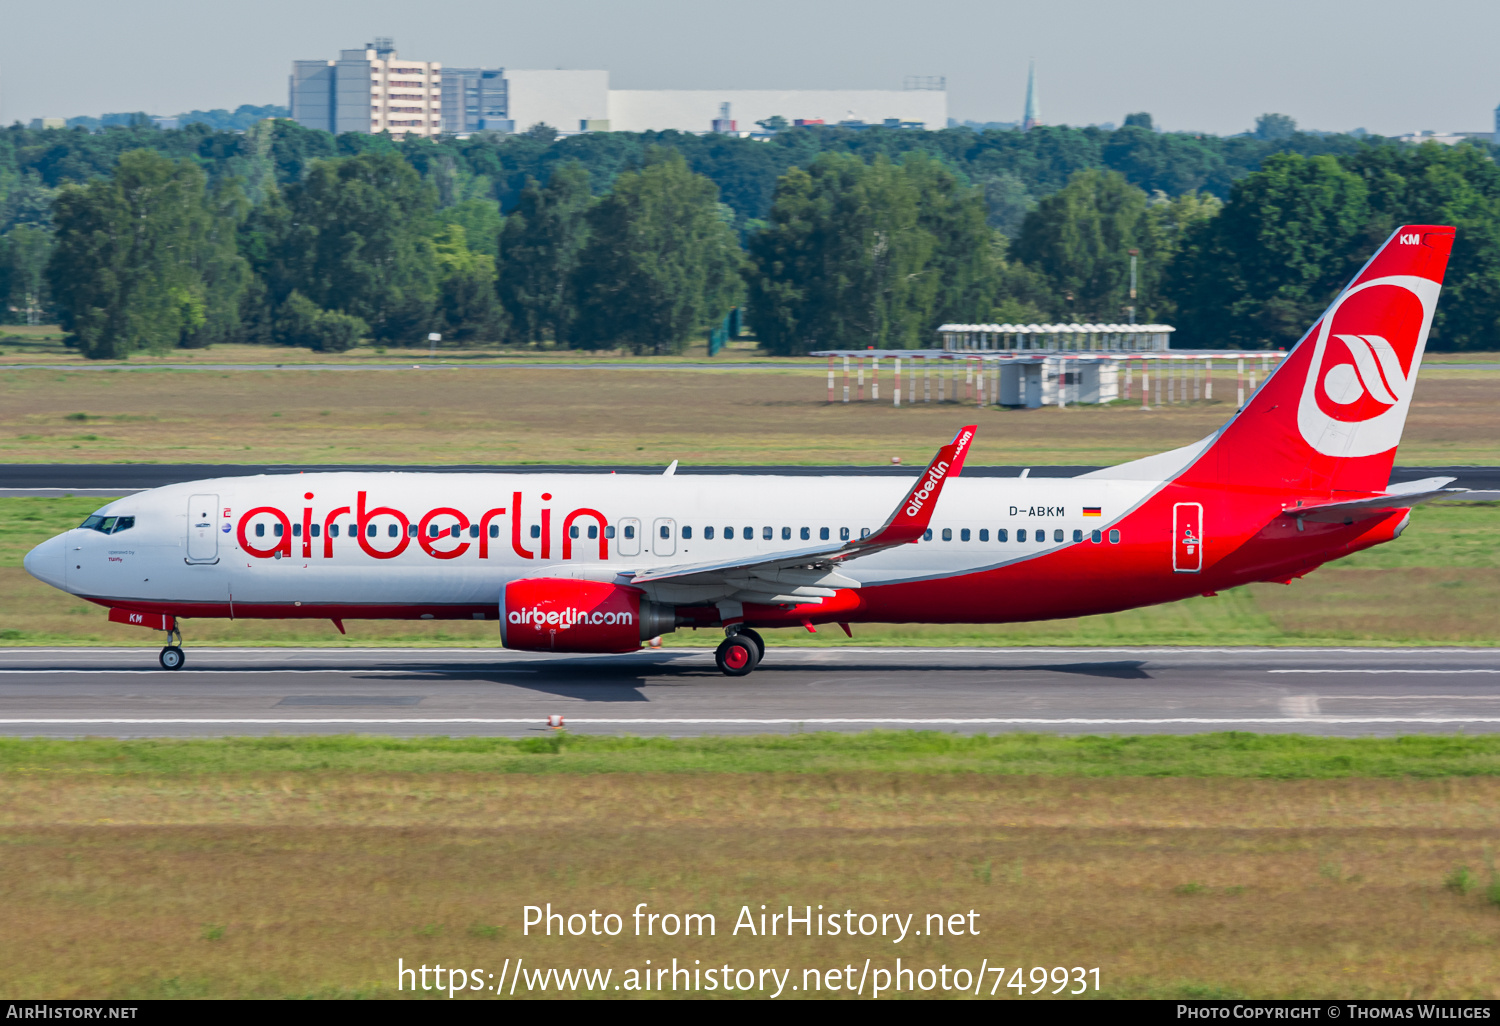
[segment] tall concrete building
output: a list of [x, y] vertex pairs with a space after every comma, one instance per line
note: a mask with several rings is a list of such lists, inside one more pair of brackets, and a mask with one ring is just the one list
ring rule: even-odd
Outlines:
[[353, 132], [434, 137], [442, 133], [441, 63], [400, 59], [390, 38], [378, 38], [361, 49], [342, 50], [337, 61], [295, 60], [290, 82], [290, 116], [300, 124], [336, 133]]
[[509, 85], [504, 68], [444, 68], [442, 72], [442, 127], [445, 134], [458, 135], [481, 131], [514, 132], [515, 126], [509, 115]]

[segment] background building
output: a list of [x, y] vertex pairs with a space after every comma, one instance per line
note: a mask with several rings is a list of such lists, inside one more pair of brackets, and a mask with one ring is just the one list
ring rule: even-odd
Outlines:
[[336, 132], [461, 135], [483, 130], [518, 132], [543, 123], [567, 135], [582, 131], [736, 131], [724, 126], [723, 109], [731, 106], [738, 131], [754, 131], [756, 122], [779, 116], [791, 122], [942, 128], [947, 124], [947, 94], [943, 78], [913, 77], [902, 90], [613, 90], [606, 70], [537, 70], [494, 68], [443, 68], [440, 63], [400, 60], [389, 38], [378, 38], [363, 49], [341, 51], [339, 60], [295, 60], [290, 81], [291, 118], [306, 126]]
[[340, 51], [339, 61], [294, 61], [290, 84], [291, 117], [303, 125], [336, 133], [350, 132], [373, 133], [388, 131], [395, 135], [437, 136], [442, 133], [441, 63], [399, 59], [390, 38], [379, 38], [362, 49]]
[[442, 107], [442, 129], [445, 134], [460, 135], [484, 130], [514, 132], [514, 122], [508, 117], [508, 83], [503, 68], [444, 68], [441, 77]]

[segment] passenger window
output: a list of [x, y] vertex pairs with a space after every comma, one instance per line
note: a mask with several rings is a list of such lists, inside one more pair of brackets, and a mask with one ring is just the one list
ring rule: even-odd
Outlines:
[[989, 540], [989, 533], [988, 529], [979, 529], [979, 541], [986, 542]]
[[1023, 543], [1027, 541], [1027, 529], [1018, 529], [1016, 533], [1017, 542]]
[[500, 532], [498, 525], [491, 523], [488, 531], [490, 539], [498, 539]]
[[681, 537], [685, 540], [690, 540], [692, 537], [692, 532], [693, 530], [691, 526], [683, 526], [681, 533]]
[[629, 539], [635, 538], [635, 527], [632, 525], [626, 525], [624, 528], [624, 538]]
[[459, 538], [462, 530], [458, 524], [455, 524], [450, 527], [449, 532], [451, 538]]
[[1120, 541], [1120, 531], [1116, 529], [1109, 532], [1109, 540], [1111, 544], [1118, 544]]
[[670, 530], [669, 526], [664, 524], [659, 527], [659, 535], [661, 539], [670, 539]]
[[970, 529], [961, 529], [960, 534], [960, 540], [966, 542], [971, 541], [971, 534]]
[[861, 539], [866, 538], [870, 535], [872, 529], [866, 528], [862, 528], [860, 534]]
[[257, 537], [263, 537], [265, 534], [265, 525], [261, 523], [256, 523], [254, 532]]
[[781, 530], [781, 536], [782, 540], [787, 541], [791, 540], [791, 527], [783, 527]]
[[924, 532], [922, 540], [927, 541], [931, 541], [933, 537], [933, 532], [931, 528], [927, 528]]
[[580, 536], [580, 529], [575, 525], [569, 527], [569, 537], [573, 539], [578, 539]]
[[1040, 529], [1035, 531], [1035, 541], [1042, 544], [1046, 544], [1046, 533], [1045, 529]]
[[942, 530], [942, 540], [947, 542], [952, 540], [952, 529], [946, 528]]
[[590, 525], [587, 529], [587, 536], [589, 540], [596, 540], [598, 537], [598, 525]]
[[848, 541], [850, 538], [850, 529], [847, 527], [841, 527], [839, 530], [839, 537], [841, 541]]
[[534, 539], [540, 538], [541, 534], [541, 530], [539, 525], [534, 524], [530, 526], [530, 537]]
[[[279, 521], [273, 525], [273, 532], [274, 536], [279, 537], [283, 536], [284, 532], [283, 526]], [[112, 520], [106, 522], [106, 524], [112, 526]]]
[[800, 530], [800, 539], [805, 541], [807, 540], [811, 540], [811, 530], [807, 527], [802, 527]]
[[480, 536], [480, 529], [478, 524], [472, 524], [469, 528], [469, 537], [476, 539]]
[[715, 528], [711, 526], [706, 526], [704, 530], [704, 540], [713, 540], [715, 536]]
[[429, 537], [434, 539], [438, 537], [440, 532], [438, 527], [435, 523], [429, 525]]
[[[1008, 529], [997, 529], [996, 534], [996, 538], [997, 542], [1005, 543], [1008, 542]], [[1024, 538], [1019, 539], [1024, 541]]]
[[613, 539], [615, 536], [615, 526], [607, 526], [604, 533], [606, 539]]
[[752, 527], [747, 526], [742, 529], [742, 536], [744, 540], [754, 540], [754, 532]]
[[826, 541], [830, 539], [830, 529], [827, 527], [821, 527], [819, 533], [820, 540]]
[[112, 533], [119, 533], [132, 528], [136, 522], [134, 516], [126, 516], [124, 517], [119, 517]]
[[[413, 538], [417, 536], [418, 532], [417, 525], [413, 524], [407, 524], [407, 536]], [[400, 534], [398, 528], [393, 524], [389, 532], [391, 537], [396, 537]]]
[[[367, 524], [367, 537], [372, 538], [376, 537], [377, 533], [377, 527], [374, 523]], [[394, 533], [394, 528], [392, 528], [392, 529]]]
[[1082, 542], [1083, 538], [1083, 530], [1075, 529], [1073, 533], [1073, 541], [1076, 543]]
[[340, 532], [339, 524], [334, 523], [329, 525], [329, 537], [338, 537]]
[[1064, 541], [1064, 531], [1061, 529], [1055, 529], [1053, 538], [1054, 542], [1060, 542]]
[[293, 537], [301, 537], [302, 531], [302, 526], [299, 522], [292, 525], [292, 533]]
[[762, 530], [762, 536], [763, 540], [773, 540], [773, 528], [766, 526]]
[[[399, 536], [400, 532], [398, 526], [393, 524], [388, 527], [388, 536], [394, 538]], [[415, 534], [415, 525], [408, 525], [408, 536]]]
[[310, 525], [310, 533], [313, 538], [320, 537], [321, 533], [321, 525], [315, 523]]
[[1093, 530], [1091, 533], [1091, 542], [1094, 544], [1098, 544], [1102, 542], [1102, 535], [1100, 530]]

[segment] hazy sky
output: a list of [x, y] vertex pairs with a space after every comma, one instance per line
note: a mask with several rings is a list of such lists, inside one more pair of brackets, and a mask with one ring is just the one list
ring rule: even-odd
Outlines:
[[1036, 59], [1045, 122], [1079, 124], [1120, 121], [1127, 111], [1148, 110], [1168, 129], [1231, 133], [1248, 129], [1261, 112], [1288, 113], [1306, 128], [1381, 132], [1490, 130], [1500, 94], [1500, 3], [1490, 0], [1324, 2], [1320, 0], [1136, 0], [1132, 3], [1055, 0], [759, 0], [731, 3], [720, 0], [530, 0], [524, 3], [465, 0], [132, 0], [76, 0], [39, 4], [10, 0], [0, 29], [0, 121], [142, 109], [157, 114], [286, 101], [289, 64], [295, 58], [330, 58], [377, 35], [393, 36], [402, 56], [468, 66], [607, 68], [616, 88], [900, 88], [906, 75], [947, 75], [951, 117], [1015, 121], [1023, 106], [1027, 59]]

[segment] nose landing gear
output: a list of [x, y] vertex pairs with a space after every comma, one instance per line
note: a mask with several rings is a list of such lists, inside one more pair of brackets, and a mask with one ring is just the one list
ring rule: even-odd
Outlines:
[[168, 643], [161, 651], [159, 655], [159, 662], [163, 669], [175, 671], [181, 669], [185, 662], [185, 654], [181, 646], [182, 638], [181, 631], [174, 626], [168, 632]]
[[758, 664], [764, 654], [764, 641], [756, 631], [746, 628], [741, 628], [730, 634], [718, 647], [715, 653], [715, 661], [721, 672], [729, 676], [744, 676], [749, 674]]

